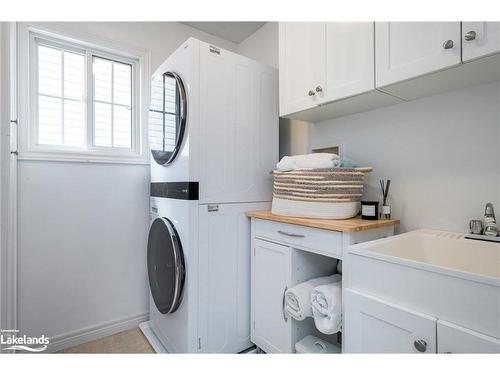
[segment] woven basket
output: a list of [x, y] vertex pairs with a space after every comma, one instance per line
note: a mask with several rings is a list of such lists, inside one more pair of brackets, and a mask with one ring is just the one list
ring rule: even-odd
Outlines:
[[291, 216], [331, 219], [344, 219], [356, 216], [359, 210], [359, 203], [362, 197], [365, 174], [372, 171], [371, 167], [365, 168], [344, 168], [322, 169], [302, 169], [286, 172], [274, 171], [273, 200], [272, 210], [273, 214]]

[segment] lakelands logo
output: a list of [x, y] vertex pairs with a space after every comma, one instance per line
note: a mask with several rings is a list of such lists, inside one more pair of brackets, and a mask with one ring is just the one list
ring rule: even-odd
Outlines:
[[0, 347], [2, 347], [2, 351], [11, 350], [16, 351], [35, 352], [33, 353], [42, 352], [47, 349], [49, 342], [49, 338], [43, 335], [37, 337], [33, 337], [25, 335], [19, 335], [19, 330], [6, 330], [2, 329], [0, 332]]

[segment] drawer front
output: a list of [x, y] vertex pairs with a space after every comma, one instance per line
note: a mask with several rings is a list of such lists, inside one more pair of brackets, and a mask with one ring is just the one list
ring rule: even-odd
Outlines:
[[256, 237], [267, 239], [299, 248], [305, 248], [317, 253], [334, 257], [342, 260], [342, 232], [331, 231], [290, 224], [276, 222], [265, 220], [255, 219], [254, 229]]

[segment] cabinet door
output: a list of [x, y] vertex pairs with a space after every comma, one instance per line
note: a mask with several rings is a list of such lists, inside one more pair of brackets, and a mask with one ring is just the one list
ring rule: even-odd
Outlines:
[[345, 352], [350, 353], [436, 353], [436, 319], [429, 316], [408, 310], [392, 304], [352, 290], [347, 288], [344, 293], [344, 320], [345, 328], [343, 336], [345, 340]]
[[375, 33], [376, 79], [376, 86], [380, 87], [457, 65], [461, 63], [460, 22], [376, 22]]
[[268, 172], [274, 169], [278, 156], [278, 75], [275, 69], [222, 49], [219, 54], [211, 52], [207, 44], [200, 51], [200, 136], [200, 199], [201, 203], [226, 202], [250, 202], [267, 201], [272, 193], [272, 179]]
[[493, 337], [482, 334], [453, 324], [442, 320], [437, 320], [437, 331], [438, 353], [500, 353], [500, 340]]
[[252, 317], [253, 321], [252, 334], [252, 341], [267, 353], [292, 353], [291, 321], [284, 315], [284, 294], [290, 282], [291, 266], [291, 260], [290, 249], [286, 246], [280, 245], [266, 241], [255, 239], [252, 266]]
[[500, 52], [500, 22], [462, 22], [462, 37], [463, 49], [462, 56], [464, 62], [488, 55]]
[[320, 102], [320, 93], [316, 93], [316, 87], [325, 87], [325, 32], [326, 22], [285, 22], [279, 24], [279, 75], [280, 115], [286, 115], [314, 107]]
[[375, 63], [374, 56], [374, 22], [328, 22], [326, 25], [326, 84], [323, 88], [323, 102], [328, 102], [363, 93], [374, 89], [375, 85], [374, 78]]
[[250, 210], [262, 210], [269, 209], [269, 203], [247, 203], [238, 204], [200, 205], [199, 210], [199, 308], [199, 328], [201, 343], [201, 351], [211, 353], [236, 353], [246, 349], [251, 346], [250, 337], [250, 262], [251, 258], [250, 237], [250, 220], [244, 213]]

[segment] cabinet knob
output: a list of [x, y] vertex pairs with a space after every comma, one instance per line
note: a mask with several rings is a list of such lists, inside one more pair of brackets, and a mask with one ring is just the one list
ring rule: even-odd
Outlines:
[[475, 40], [476, 36], [476, 32], [474, 31], [469, 31], [464, 35], [464, 39], [467, 41], [470, 41]]
[[453, 40], [446, 40], [443, 44], [443, 48], [446, 49], [452, 49], [454, 45], [454, 44]]
[[415, 347], [417, 351], [422, 352], [426, 352], [427, 346], [427, 344], [425, 340], [419, 339], [414, 341], [414, 347]]
[[315, 92], [313, 90], [309, 90], [308, 95], [311, 97], [315, 95]]
[[317, 86], [315, 89], [316, 92], [319, 93], [323, 91], [322, 87], [321, 86]]

